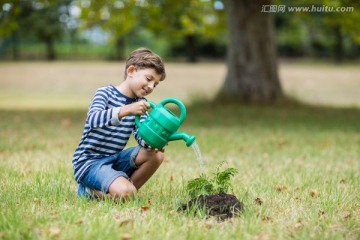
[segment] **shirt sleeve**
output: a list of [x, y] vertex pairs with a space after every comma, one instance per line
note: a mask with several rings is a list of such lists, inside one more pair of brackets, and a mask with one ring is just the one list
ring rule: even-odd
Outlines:
[[107, 104], [109, 97], [109, 96], [105, 89], [98, 89], [95, 94], [90, 104], [87, 119], [90, 128], [101, 128], [107, 126], [112, 126], [120, 124], [120, 120], [118, 118], [118, 114], [121, 108], [122, 107], [110, 108], [106, 108]]
[[[135, 129], [133, 133], [135, 139], [138, 143], [140, 145], [144, 147], [146, 143], [145, 142], [139, 135], [138, 133], [138, 129], [136, 125], [135, 124]], [[148, 117], [148, 113], [146, 112], [145, 114], [140, 117], [140, 123], [141, 123]]]

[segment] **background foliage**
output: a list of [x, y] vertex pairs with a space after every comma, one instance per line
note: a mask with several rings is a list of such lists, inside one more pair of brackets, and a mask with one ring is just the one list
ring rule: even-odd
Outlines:
[[[191, 0], [181, 1], [155, 0], [29, 0], [1, 0], [0, 5], [0, 59], [9, 59], [122, 59], [131, 50], [140, 46], [146, 46], [154, 50], [163, 56], [170, 58], [185, 59], [190, 62], [194, 62], [204, 58], [211, 59], [224, 59], [226, 54], [227, 33], [226, 20], [226, 3], [220, 0]], [[283, 0], [275, 0], [273, 6], [286, 6], [286, 10], [274, 12], [278, 53], [282, 57], [332, 58], [339, 62], [358, 59], [360, 49], [359, 44], [360, 40], [358, 23], [360, 19], [359, 2], [350, 0], [320, 1], [305, 0], [298, 2]], [[352, 7], [353, 11], [337, 12], [325, 11], [324, 7]], [[307, 12], [300, 9], [296, 11], [289, 11], [289, 7], [316, 7], [321, 11], [313, 12]]]

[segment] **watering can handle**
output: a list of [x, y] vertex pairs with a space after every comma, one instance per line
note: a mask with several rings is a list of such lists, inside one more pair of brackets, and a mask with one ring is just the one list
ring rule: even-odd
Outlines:
[[179, 119], [181, 124], [185, 119], [186, 115], [186, 108], [184, 104], [178, 99], [174, 98], [169, 98], [165, 99], [158, 104], [163, 106], [168, 103], [172, 103], [176, 104], [179, 108], [180, 110], [180, 114]]
[[[138, 128], [141, 126], [140, 119], [140, 115], [136, 115], [135, 118], [135, 123]], [[156, 108], [156, 104], [150, 101], [147, 102], [150, 104], [150, 105], [152, 109]]]

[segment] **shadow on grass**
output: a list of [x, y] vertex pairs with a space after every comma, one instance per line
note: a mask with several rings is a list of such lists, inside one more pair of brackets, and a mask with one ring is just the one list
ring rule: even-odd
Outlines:
[[[217, 127], [256, 126], [266, 128], [290, 128], [329, 129], [343, 131], [360, 131], [360, 108], [341, 108], [317, 106], [306, 105], [292, 100], [288, 100], [271, 104], [251, 104], [233, 100], [226, 99], [219, 101], [210, 101], [196, 100], [192, 104], [187, 106], [187, 116], [185, 122], [186, 126], [193, 127]], [[57, 131], [63, 129], [67, 131], [76, 131], [80, 135], [86, 118], [86, 109], [72, 110], [0, 110], [0, 129], [4, 131], [7, 129], [28, 130], [48, 131], [55, 128]]]
[[296, 127], [320, 129], [335, 129], [343, 131], [360, 131], [360, 108], [344, 108], [332, 107], [316, 106], [305, 104], [289, 99], [270, 104], [260, 103], [245, 103], [240, 101], [229, 99], [221, 99], [216, 101], [210, 101], [196, 100], [187, 108], [188, 112], [186, 121], [186, 125], [207, 127], [218, 126], [228, 127], [237, 126], [255, 125], [267, 128], [296, 128]]

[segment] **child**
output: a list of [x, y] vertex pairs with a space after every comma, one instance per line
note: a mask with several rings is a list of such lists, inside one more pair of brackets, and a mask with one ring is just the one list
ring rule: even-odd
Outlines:
[[[151, 107], [144, 97], [152, 93], [155, 88], [166, 76], [163, 62], [159, 56], [147, 48], [139, 48], [131, 53], [126, 62], [124, 81], [117, 86], [110, 86], [99, 88], [96, 92], [90, 104], [81, 140], [74, 154], [72, 162], [74, 170], [75, 180], [79, 183], [78, 196], [109, 198], [116, 200], [131, 198], [136, 194], [138, 189], [151, 177], [161, 164], [164, 158], [164, 149], [152, 149], [138, 136], [135, 124], [135, 115], [141, 115], [141, 122], [147, 117], [147, 110]], [[130, 136], [132, 132], [139, 146], [124, 149]]]

